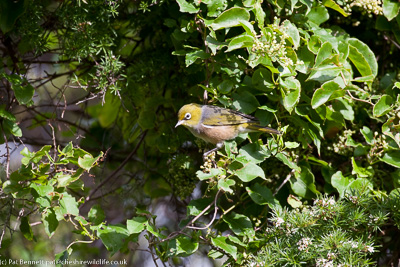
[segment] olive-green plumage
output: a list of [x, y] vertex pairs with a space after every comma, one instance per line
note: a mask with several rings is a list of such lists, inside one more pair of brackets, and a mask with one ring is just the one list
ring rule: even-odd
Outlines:
[[252, 116], [236, 111], [215, 106], [194, 104], [193, 103], [183, 106], [178, 113], [178, 122], [175, 127], [182, 125], [189, 129], [193, 135], [204, 140], [204, 141], [215, 144], [216, 148], [205, 153], [204, 156], [222, 147], [225, 140], [230, 140], [236, 138], [241, 133], [260, 131], [261, 132], [276, 134], [281, 135], [280, 131], [260, 125], [258, 119]]

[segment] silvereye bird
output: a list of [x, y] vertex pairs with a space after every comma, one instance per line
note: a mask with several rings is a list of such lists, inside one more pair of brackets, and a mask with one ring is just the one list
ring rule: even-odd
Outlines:
[[249, 132], [256, 132], [256, 131], [281, 135], [280, 131], [260, 125], [258, 119], [254, 117], [234, 110], [208, 105], [201, 105], [192, 103], [183, 106], [178, 113], [178, 121], [175, 127], [182, 125], [189, 129], [193, 135], [204, 140], [205, 141], [216, 145], [216, 147], [202, 155], [205, 157], [209, 154], [223, 147], [225, 140], [230, 140], [236, 138], [239, 134]]

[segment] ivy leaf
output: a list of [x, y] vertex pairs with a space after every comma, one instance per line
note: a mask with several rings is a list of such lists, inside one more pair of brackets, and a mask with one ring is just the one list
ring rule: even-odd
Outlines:
[[247, 22], [250, 18], [250, 14], [249, 13], [246, 9], [238, 7], [234, 7], [225, 11], [218, 16], [215, 20], [211, 21], [206, 21], [206, 26], [210, 27], [214, 30], [216, 30], [238, 26], [240, 26], [240, 22], [243, 21]]
[[42, 215], [42, 220], [45, 230], [49, 237], [50, 238], [53, 236], [59, 224], [55, 213], [53, 209], [51, 207], [50, 209], [46, 209], [44, 213]]
[[392, 107], [391, 106], [393, 102], [393, 100], [391, 96], [389, 95], [382, 95], [381, 97], [374, 106], [373, 109], [373, 114], [375, 117], [379, 117], [384, 115], [390, 111]]
[[31, 241], [35, 239], [31, 226], [30, 227], [28, 216], [25, 216], [21, 218], [20, 228], [19, 226], [19, 228], [21, 232], [26, 239]]
[[226, 192], [233, 193], [233, 190], [229, 187], [235, 185], [236, 182], [234, 180], [230, 179], [219, 179], [218, 182], [218, 188], [224, 190]]
[[132, 219], [128, 220], [127, 221], [127, 229], [130, 235], [131, 234], [135, 234], [140, 233], [146, 228], [147, 222], [148, 221], [146, 217], [142, 216], [137, 216], [139, 217], [133, 217]]
[[226, 236], [219, 236], [215, 238], [211, 238], [211, 241], [213, 245], [221, 249], [230, 255], [236, 260], [237, 258], [237, 247], [233, 245], [229, 244]]
[[88, 218], [90, 222], [94, 225], [98, 225], [102, 223], [103, 222], [105, 218], [105, 214], [103, 210], [99, 204], [96, 204], [92, 206], [88, 214]]
[[189, 256], [197, 251], [199, 247], [199, 243], [193, 240], [193, 238], [186, 236], [179, 236], [178, 238], [170, 240], [168, 243], [168, 249], [167, 256], [171, 257], [172, 256], [188, 257]]
[[110, 226], [105, 226], [104, 229], [99, 229], [98, 231], [98, 235], [101, 240], [107, 249], [107, 250], [111, 252], [111, 256], [113, 255], [121, 249], [125, 241], [125, 240], [129, 235], [129, 233], [126, 228], [116, 225], [108, 225]]
[[94, 157], [90, 154], [87, 154], [82, 157], [79, 157], [78, 159], [78, 163], [79, 167], [80, 167], [86, 170], [87, 171], [89, 171], [98, 160], [103, 156], [103, 152], [101, 151], [99, 155], [97, 157], [93, 158]]
[[80, 215], [79, 214], [78, 204], [75, 198], [72, 196], [66, 193], [64, 193], [59, 201], [60, 202], [60, 206], [64, 215], [66, 214], [70, 214], [76, 216]]

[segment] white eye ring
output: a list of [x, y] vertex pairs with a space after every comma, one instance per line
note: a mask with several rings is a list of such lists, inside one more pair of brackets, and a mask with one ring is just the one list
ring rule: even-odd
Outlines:
[[191, 114], [190, 113], [186, 113], [185, 116], [186, 121], [187, 120], [191, 119]]

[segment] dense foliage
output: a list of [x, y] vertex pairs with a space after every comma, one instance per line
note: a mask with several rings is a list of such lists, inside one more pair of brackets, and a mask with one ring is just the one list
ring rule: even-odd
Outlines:
[[[106, 258], [138, 265], [145, 261], [142, 251], [157, 265], [189, 265], [194, 253], [229, 265], [254, 266], [342, 266], [393, 265], [399, 261], [400, 242], [395, 237], [400, 234], [400, 98], [399, 66], [400, 50], [400, 2], [388, 0], [290, 0], [143, 1], [111, 0], [76, 1], [21, 0], [0, 2], [0, 49], [2, 56], [0, 95], [1, 188], [0, 192], [1, 212], [0, 258], [7, 261], [11, 259], [38, 260], [85, 260]], [[205, 103], [227, 107], [256, 116], [261, 122], [283, 132], [282, 137], [253, 133], [240, 136], [203, 161], [202, 150], [211, 147], [190, 134], [184, 127], [175, 128], [177, 110], [186, 103]]]

